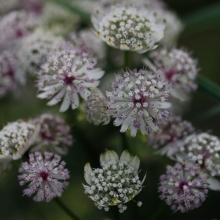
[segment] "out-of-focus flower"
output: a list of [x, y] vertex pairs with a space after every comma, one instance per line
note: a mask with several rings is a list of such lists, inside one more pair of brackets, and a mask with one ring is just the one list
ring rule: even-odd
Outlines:
[[173, 211], [180, 211], [183, 213], [188, 211], [199, 207], [205, 201], [208, 190], [207, 177], [198, 166], [194, 165], [188, 165], [190, 164], [184, 166], [177, 163], [174, 167], [168, 166], [167, 168], [166, 175], [161, 175], [160, 180], [160, 185], [157, 191], [161, 192], [160, 198], [166, 201], [167, 204], [170, 205]]
[[69, 178], [69, 171], [65, 167], [66, 163], [64, 161], [60, 162], [61, 158], [59, 155], [54, 155], [50, 152], [45, 152], [43, 157], [40, 152], [35, 152], [35, 154], [29, 154], [29, 163], [24, 161], [19, 169], [19, 173], [22, 173], [18, 177], [21, 186], [28, 182], [30, 182], [27, 188], [23, 191], [24, 195], [31, 196], [36, 193], [32, 200], [37, 201], [42, 201], [46, 200], [46, 202], [50, 202], [54, 197], [59, 196], [63, 193], [63, 188], [67, 188], [68, 184], [65, 180]]
[[94, 88], [91, 92], [90, 96], [88, 98], [86, 102], [85, 100], [84, 106], [87, 120], [95, 125], [99, 125], [101, 124], [105, 125], [109, 123], [110, 122], [110, 118], [108, 110], [108, 102], [107, 100], [100, 90], [96, 88]]
[[21, 39], [29, 34], [35, 28], [38, 23], [38, 22], [36, 18], [33, 13], [28, 13], [25, 11], [14, 11], [7, 14], [1, 18], [0, 23], [0, 34], [1, 32], [0, 39], [0, 44], [6, 45], [10, 45], [12, 43], [16, 42], [16, 41]]
[[20, 0], [0, 0], [0, 16], [1, 16], [7, 13], [11, 10], [13, 10], [17, 8], [18, 8]]
[[166, 78], [174, 86], [171, 92], [171, 96], [172, 96], [182, 101], [186, 101], [189, 98], [190, 92], [194, 91], [197, 87], [195, 81], [198, 71], [197, 65], [197, 61], [191, 58], [189, 54], [185, 51], [180, 49], [175, 49], [175, 48], [171, 50], [163, 49], [157, 51], [153, 51], [150, 56], [153, 62], [153, 64], [147, 59], [144, 60], [144, 62], [147, 66], [153, 70], [157, 71], [161, 76]]
[[[207, 133], [200, 133], [198, 134], [193, 134], [185, 138], [184, 142], [181, 148], [180, 147], [180, 155], [177, 155], [178, 158], [181, 159], [192, 161], [199, 165], [201, 169], [204, 169], [212, 176], [220, 175], [220, 142], [219, 138], [213, 135], [211, 135]], [[183, 155], [181, 155], [182, 152]]]
[[56, 37], [52, 34], [42, 29], [38, 29], [22, 40], [22, 41], [21, 45], [18, 51], [18, 56], [20, 63], [21, 67], [26, 71], [33, 74], [35, 73], [36, 75], [36, 71], [39, 70], [40, 66], [46, 59], [50, 51], [55, 50], [55, 48], [59, 45], [62, 40], [62, 38]]
[[48, 105], [55, 105], [63, 99], [60, 109], [61, 113], [62, 112], [66, 111], [71, 105], [72, 109], [76, 109], [79, 105], [79, 94], [85, 101], [91, 92], [90, 89], [98, 86], [99, 82], [99, 79], [103, 76], [104, 72], [98, 68], [93, 68], [96, 64], [96, 60], [89, 57], [88, 51], [81, 48], [68, 48], [70, 49], [57, 51], [57, 53], [53, 53], [49, 58], [47, 62], [42, 66], [39, 75], [38, 86], [40, 93], [37, 97], [44, 99], [51, 99], [48, 103]]
[[44, 5], [43, 2], [43, 0], [21, 0], [21, 4], [22, 8], [23, 8], [29, 12], [36, 13], [34, 14], [40, 15], [42, 13]]
[[17, 95], [19, 91], [19, 87], [23, 86], [25, 84], [25, 80], [26, 81], [24, 72], [19, 68], [19, 63], [17, 57], [14, 52], [10, 51], [3, 51], [0, 55], [0, 97], [7, 95], [9, 93], [13, 93], [16, 95]]
[[158, 132], [151, 132], [148, 137], [149, 143], [149, 145], [152, 145], [155, 149], [159, 149], [160, 147], [159, 153], [163, 155], [164, 154], [168, 156], [168, 157], [172, 157], [175, 153], [179, 151], [182, 146], [184, 142], [184, 138], [192, 134], [195, 130], [191, 123], [187, 121], [181, 119], [181, 117], [175, 116], [169, 118], [167, 122], [164, 122], [159, 125], [160, 131]]
[[44, 29], [49, 31], [56, 35], [60, 35], [64, 36], [76, 29], [77, 25], [78, 24], [80, 20], [78, 16], [63, 7], [58, 4], [54, 3], [51, 1], [47, 1], [44, 6], [43, 9], [42, 13], [40, 17], [40, 24]]
[[129, 70], [125, 72], [123, 76], [116, 76], [116, 81], [112, 85], [112, 91], [107, 92], [107, 96], [109, 100], [109, 108], [111, 111], [111, 115], [115, 118], [114, 125], [118, 126], [122, 125], [120, 131], [124, 132], [129, 129], [130, 129], [132, 136], [136, 136], [137, 130], [141, 129], [140, 130], [142, 134], [147, 135], [151, 131], [159, 131], [158, 123], [159, 124], [166, 121], [170, 114], [169, 112], [162, 109], [167, 109], [171, 106], [170, 102], [166, 101], [170, 90], [169, 85], [165, 81], [160, 79], [160, 77], [156, 77], [153, 73], [144, 69], [138, 70]]
[[89, 49], [91, 56], [97, 57], [98, 60], [103, 62], [104, 59], [106, 54], [106, 46], [103, 41], [102, 41], [89, 29], [84, 29], [86, 30], [82, 30], [79, 32], [72, 32], [70, 35], [71, 40], [75, 46], [76, 45], [78, 47], [82, 47], [86, 46]]
[[109, 45], [113, 47], [118, 48], [122, 50], [128, 50], [135, 51], [139, 53], [143, 53], [149, 50], [153, 50], [157, 47], [157, 43], [163, 38], [165, 26], [163, 22], [157, 22], [155, 18], [156, 14], [148, 13], [138, 10], [134, 7], [123, 7], [120, 6], [111, 8], [110, 12], [102, 14], [102, 12], [98, 12], [92, 16], [92, 22], [94, 26], [96, 35], [99, 37]]
[[120, 213], [124, 212], [127, 208], [124, 204], [131, 200], [141, 191], [143, 187], [142, 185], [146, 177], [141, 181], [139, 180], [138, 171], [140, 163], [138, 156], [133, 157], [127, 150], [123, 151], [120, 159], [115, 151], [110, 150], [106, 150], [100, 157], [101, 168], [91, 169], [90, 165], [91, 164], [87, 163], [84, 168], [84, 177], [88, 185], [83, 185], [85, 189], [85, 193], [93, 200], [96, 206], [100, 209], [104, 208], [105, 212], [109, 210], [109, 206], [117, 205]]
[[31, 123], [19, 120], [19, 121], [14, 122], [7, 125], [0, 131], [0, 162], [5, 163], [3, 162], [8, 162], [12, 160], [16, 160], [21, 158], [24, 153], [29, 149], [31, 145], [35, 142], [38, 135], [39, 130], [39, 126], [37, 124], [35, 125], [31, 124]]
[[53, 152], [64, 155], [68, 152], [68, 147], [70, 147], [71, 146], [73, 142], [72, 137], [70, 133], [70, 128], [61, 117], [55, 115], [49, 114], [43, 114], [33, 120], [34, 125], [35, 124], [39, 124], [40, 128], [39, 133], [39, 135], [35, 143], [33, 148], [31, 148], [31, 151], [43, 151], [47, 150]]

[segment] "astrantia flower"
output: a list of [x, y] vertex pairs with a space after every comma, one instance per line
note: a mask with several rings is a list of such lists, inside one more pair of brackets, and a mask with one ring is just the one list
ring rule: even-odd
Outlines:
[[120, 132], [124, 132], [129, 129], [134, 137], [140, 128], [141, 133], [146, 135], [151, 131], [159, 131], [158, 125], [162, 122], [166, 121], [170, 114], [170, 113], [162, 109], [168, 109], [171, 104], [166, 100], [168, 96], [169, 90], [169, 85], [163, 80], [156, 76], [151, 72], [144, 69], [138, 70], [130, 70], [125, 72], [123, 76], [116, 76], [116, 81], [112, 83], [112, 87], [113, 91], [107, 92], [107, 96], [109, 100], [109, 106], [112, 115], [115, 119], [114, 124], [116, 126], [122, 125]]
[[1, 32], [0, 39], [0, 44], [9, 44], [26, 36], [35, 28], [37, 24], [37, 20], [33, 14], [25, 12], [26, 11], [14, 11], [5, 15], [0, 21], [0, 34]]
[[70, 132], [70, 128], [61, 117], [55, 115], [49, 114], [42, 114], [33, 121], [34, 124], [39, 124], [40, 128], [39, 134], [34, 146], [31, 150], [32, 151], [45, 151], [45, 149], [60, 154], [66, 154], [73, 141]]
[[110, 118], [108, 110], [108, 102], [104, 95], [101, 92], [101, 91], [96, 88], [94, 88], [91, 92], [90, 96], [88, 98], [86, 102], [85, 100], [84, 106], [87, 120], [91, 123], [98, 125], [102, 124], [105, 125], [109, 123], [110, 122]]
[[19, 5], [20, 0], [10, 0], [4, 1], [6, 0], [0, 0], [0, 16], [7, 13], [11, 10], [16, 9]]
[[157, 23], [155, 17], [157, 15], [150, 13], [152, 12], [147, 13], [144, 10], [143, 12], [133, 7], [113, 7], [107, 14], [103, 13], [97, 12], [95, 16], [92, 16], [92, 22], [94, 26], [96, 35], [99, 37], [109, 45], [113, 47], [118, 48], [122, 50], [128, 50], [135, 51], [139, 53], [143, 53], [149, 50], [153, 50], [157, 47], [156, 43], [162, 39], [164, 35], [164, 30], [165, 26], [164, 23]]
[[193, 60], [187, 52], [183, 50], [175, 48], [169, 51], [166, 49], [162, 49], [151, 53], [150, 57], [155, 65], [152, 65], [148, 59], [144, 60], [144, 63], [150, 68], [158, 72], [162, 76], [166, 78], [173, 86], [173, 90], [171, 91], [171, 95], [176, 98], [182, 101], [186, 101], [189, 97], [190, 92], [195, 90], [197, 87], [195, 80], [198, 72], [197, 63], [195, 60]]
[[46, 59], [50, 51], [51, 51], [60, 44], [61, 40], [61, 38], [53, 36], [51, 33], [41, 29], [38, 29], [22, 40], [22, 42], [20, 47], [18, 53], [19, 60], [23, 69], [28, 72], [32, 74], [36, 74], [36, 71], [39, 70], [40, 66]]
[[34, 14], [40, 15], [42, 13], [43, 9], [43, 0], [21, 0], [21, 6], [29, 12], [36, 13]]
[[31, 124], [31, 123], [19, 120], [19, 121], [14, 122], [7, 125], [0, 131], [0, 162], [2, 162], [20, 159], [22, 156], [30, 147], [35, 141], [37, 137], [39, 131], [39, 127], [36, 123], [36, 125]]
[[49, 106], [54, 105], [63, 100], [60, 110], [62, 112], [66, 111], [71, 105], [72, 109], [76, 109], [79, 104], [79, 94], [85, 101], [90, 94], [90, 89], [98, 86], [99, 82], [99, 79], [103, 76], [104, 72], [98, 68], [93, 68], [96, 64], [96, 60], [88, 57], [88, 51], [81, 49], [72, 48], [68, 50], [61, 50], [56, 52], [58, 53], [53, 53], [45, 64], [41, 66], [41, 70], [39, 76], [38, 87], [41, 93], [37, 96], [40, 98], [45, 99], [43, 98], [51, 99], [48, 103]]
[[[211, 135], [207, 133], [201, 133], [199, 134], [194, 134], [189, 136], [185, 138], [184, 143], [180, 149], [180, 152], [183, 153], [184, 159], [189, 159], [189, 160], [194, 162], [200, 166], [200, 168], [205, 169], [213, 176], [218, 175], [220, 175], [220, 142], [219, 138], [213, 135]], [[180, 157], [181, 159], [181, 155], [177, 155]]]
[[50, 152], [45, 152], [43, 157], [40, 152], [35, 152], [35, 154], [29, 154], [29, 163], [27, 162], [22, 163], [22, 165], [19, 169], [19, 173], [23, 173], [17, 177], [19, 179], [21, 187], [26, 183], [30, 182], [27, 188], [23, 191], [24, 195], [31, 196], [36, 193], [32, 200], [37, 201], [42, 201], [46, 200], [46, 202], [50, 202], [54, 197], [59, 196], [63, 193], [63, 188], [67, 188], [68, 184], [65, 180], [69, 178], [69, 171], [65, 167], [66, 163], [64, 161], [60, 162], [61, 158], [59, 155], [54, 155]]
[[182, 146], [184, 142], [184, 140], [183, 140], [186, 136], [191, 135], [194, 131], [195, 130], [191, 123], [187, 121], [181, 119], [181, 117], [175, 116], [169, 118], [167, 122], [164, 122], [160, 124], [159, 129], [160, 127], [160, 132], [151, 132], [148, 137], [149, 139], [149, 145], [153, 146], [156, 149], [160, 148], [159, 152], [168, 156], [168, 157], [172, 157], [177, 151], [179, 151]]
[[133, 198], [141, 191], [143, 187], [142, 185], [144, 181], [145, 177], [142, 181], [139, 180], [138, 171], [140, 163], [140, 159], [136, 156], [134, 157], [130, 155], [128, 151], [124, 150], [119, 160], [117, 153], [114, 151], [106, 150], [100, 157], [101, 168], [91, 169], [90, 165], [91, 164], [87, 163], [84, 168], [84, 177], [88, 185], [83, 185], [85, 189], [85, 193], [93, 200], [96, 206], [100, 209], [104, 208], [106, 212], [109, 210], [109, 206], [117, 205], [121, 214], [127, 208], [124, 204], [131, 200]]
[[173, 211], [180, 211], [183, 213], [188, 211], [199, 207], [205, 201], [208, 190], [207, 178], [197, 166], [193, 165], [189, 165], [183, 166], [177, 163], [174, 167], [168, 166], [166, 173], [166, 175], [161, 175], [160, 180], [160, 185], [157, 191], [161, 192], [160, 198], [166, 201], [167, 204], [170, 205]]
[[24, 72], [21, 71], [19, 67], [19, 63], [17, 58], [14, 52], [8, 51], [3, 51], [0, 55], [0, 97], [4, 96], [9, 93], [14, 93], [15, 95], [18, 94], [19, 88], [20, 87], [25, 84], [25, 77]]

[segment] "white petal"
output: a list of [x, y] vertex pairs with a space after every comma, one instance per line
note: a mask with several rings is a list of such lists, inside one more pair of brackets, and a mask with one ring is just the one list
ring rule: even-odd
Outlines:
[[138, 171], [140, 164], [140, 158], [139, 160], [138, 156], [135, 156], [131, 162], [130, 166], [132, 166], [136, 172], [137, 171]]
[[207, 181], [209, 185], [209, 189], [213, 190], [220, 191], [220, 181], [215, 178], [211, 177], [207, 180]]
[[126, 150], [125, 149], [122, 153], [121, 157], [120, 158], [120, 162], [124, 161], [129, 163], [133, 160], [133, 156], [131, 156], [129, 152]]
[[66, 93], [61, 106], [60, 108], [60, 112], [64, 112], [69, 108], [70, 104], [70, 95], [69, 91], [66, 91]]
[[84, 167], [84, 177], [86, 181], [90, 186], [91, 184], [91, 175], [92, 171], [91, 167], [89, 163], [86, 163]]
[[72, 109], [74, 109], [78, 108], [79, 104], [79, 98], [77, 93], [74, 93], [72, 96]]
[[61, 91], [48, 102], [47, 105], [51, 106], [56, 104], [61, 101], [61, 100], [65, 93], [66, 89], [65, 86]]

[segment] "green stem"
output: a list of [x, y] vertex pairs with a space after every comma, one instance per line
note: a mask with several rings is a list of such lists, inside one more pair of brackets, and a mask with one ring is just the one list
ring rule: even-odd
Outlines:
[[74, 3], [68, 0], [53, 0], [53, 1], [62, 6], [68, 10], [74, 13], [75, 14], [76, 14], [86, 23], [90, 26], [91, 26], [91, 24], [90, 15], [86, 12], [84, 11], [80, 8], [73, 4]]
[[194, 117], [193, 122], [198, 122], [203, 121], [209, 118], [210, 117], [214, 116], [215, 115], [220, 114], [220, 105], [217, 105], [209, 109], [205, 112], [201, 114], [195, 118]]
[[130, 51], [124, 51], [124, 67], [123, 68], [125, 72], [127, 67], [128, 69], [130, 65], [129, 66], [130, 62]]
[[68, 215], [70, 215], [68, 216], [75, 220], [80, 220], [80, 218], [75, 215], [70, 209], [66, 207], [62, 201], [58, 198], [57, 197], [54, 199], [55, 201], [64, 212]]
[[122, 148], [124, 150], [128, 149], [127, 138], [125, 133], [121, 133], [121, 136]]
[[199, 90], [205, 93], [209, 96], [216, 100], [216, 101], [220, 102], [220, 85], [217, 84], [210, 80], [204, 76], [200, 75], [197, 76], [197, 81], [199, 86]]

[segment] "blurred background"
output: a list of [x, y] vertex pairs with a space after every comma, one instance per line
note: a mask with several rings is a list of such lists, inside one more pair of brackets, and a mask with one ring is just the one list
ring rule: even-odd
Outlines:
[[[71, 148], [68, 155], [63, 158], [67, 163], [67, 167], [71, 172], [70, 184], [63, 194], [61, 200], [82, 219], [90, 220], [95, 219], [116, 219], [117, 208], [114, 206], [111, 212], [100, 211], [94, 206], [92, 201], [85, 195], [82, 185], [85, 181], [83, 175], [83, 169], [86, 162], [90, 162], [92, 167], [99, 167], [99, 155], [105, 148], [114, 149], [121, 155], [121, 139], [119, 134], [119, 129], [112, 126], [112, 125], [96, 127], [87, 123], [80, 115], [69, 110], [64, 116], [67, 121], [72, 127], [73, 134], [75, 142]], [[167, 164], [174, 164], [169, 159], [155, 155], [151, 149], [146, 147], [142, 140], [128, 137], [128, 145], [132, 154], [138, 154], [141, 160], [141, 169], [140, 176], [143, 177], [147, 170], [147, 175], [142, 192], [134, 199], [137, 201], [143, 201], [143, 206], [139, 209], [134, 202], [128, 202], [128, 210], [119, 216], [120, 220], [132, 219], [147, 220], [163, 220], [167, 219], [172, 220], [207, 220], [220, 219], [220, 192], [210, 191], [206, 200], [201, 207], [188, 213], [183, 214], [177, 213], [173, 213], [165, 203], [159, 199], [157, 189], [160, 175], [164, 173]], [[27, 197], [22, 195], [23, 188], [19, 186], [17, 178], [17, 167], [15, 166], [5, 177], [0, 179], [0, 220], [49, 220], [53, 219], [60, 220], [71, 220], [58, 206], [55, 201], [38, 203]], [[180, 36], [178, 46], [183, 47], [192, 52], [193, 57], [197, 59], [199, 63], [200, 73], [220, 85], [220, 19], [208, 22], [204, 22], [200, 24], [187, 26]], [[45, 112], [50, 112], [58, 114], [58, 106], [46, 107], [46, 101], [36, 98], [37, 88], [32, 84], [30, 84], [22, 89], [22, 93], [20, 98], [8, 97], [0, 100], [0, 126], [1, 128], [9, 122], [15, 121], [20, 118], [27, 118], [34, 117]], [[215, 135], [220, 136], [220, 114], [216, 114], [212, 117], [204, 118], [198, 117], [204, 115], [207, 110], [218, 105], [220, 110], [220, 103], [199, 90], [194, 93], [185, 113], [184, 118], [192, 122], [197, 128], [205, 131], [210, 130]], [[218, 8], [220, 14], [220, 1], [214, 0], [184, 0], [186, 1], [167, 0], [166, 2], [185, 22], [196, 13], [200, 15], [209, 8], [214, 11]], [[20, 160], [16, 164], [19, 167]]]

